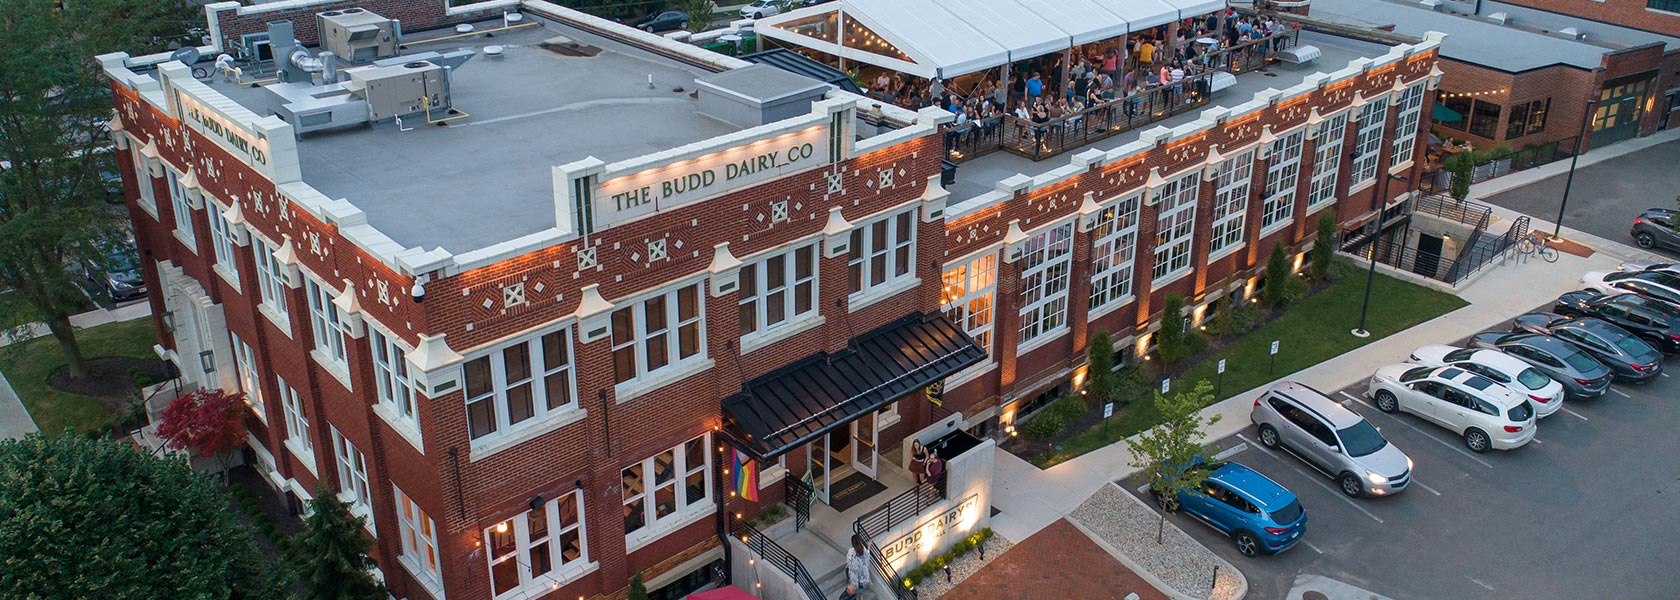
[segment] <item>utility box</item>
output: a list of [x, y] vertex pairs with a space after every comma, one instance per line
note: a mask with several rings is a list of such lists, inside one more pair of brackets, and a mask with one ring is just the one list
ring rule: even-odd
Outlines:
[[370, 66], [344, 70], [349, 79], [344, 88], [351, 93], [366, 100], [371, 121], [377, 122], [394, 117], [401, 117], [430, 110], [446, 110], [450, 105], [448, 77], [444, 67], [428, 61], [420, 60], [390, 66]]
[[398, 55], [394, 21], [362, 8], [347, 8], [339, 10], [317, 13], [317, 29], [322, 48], [353, 64], [369, 62]]

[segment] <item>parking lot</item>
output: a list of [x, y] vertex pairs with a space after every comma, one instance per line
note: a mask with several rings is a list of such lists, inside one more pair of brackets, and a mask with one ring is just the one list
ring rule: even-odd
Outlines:
[[[1618, 384], [1598, 399], [1566, 402], [1562, 410], [1541, 421], [1535, 442], [1515, 450], [1472, 454], [1456, 435], [1409, 414], [1382, 414], [1364, 397], [1365, 382], [1326, 394], [1354, 401], [1352, 407], [1415, 461], [1413, 484], [1391, 498], [1347, 498], [1335, 489], [1333, 482], [1291, 455], [1259, 446], [1253, 425], [1213, 446], [1234, 453], [1226, 459], [1254, 468], [1297, 494], [1309, 513], [1305, 541], [1279, 555], [1243, 558], [1224, 535], [1184, 514], [1171, 517], [1176, 524], [1245, 572], [1250, 584], [1249, 599], [1284, 599], [1297, 574], [1323, 575], [1397, 599], [1496, 598], [1574, 598], [1675, 599], [1680, 576], [1673, 567], [1680, 558], [1680, 414], [1680, 376], [1665, 374], [1644, 385]], [[1135, 476], [1121, 485], [1136, 494], [1145, 481]]]
[[[1676, 208], [1675, 197], [1680, 191], [1680, 171], [1674, 168], [1675, 157], [1680, 156], [1680, 141], [1660, 144], [1592, 165], [1577, 169], [1564, 219], [1565, 226], [1613, 241], [1633, 245], [1629, 233], [1634, 217], [1649, 208]], [[1555, 221], [1567, 175], [1560, 174], [1531, 184], [1487, 197], [1482, 202], [1505, 207], [1549, 221]], [[1658, 252], [1680, 257], [1669, 251]]]

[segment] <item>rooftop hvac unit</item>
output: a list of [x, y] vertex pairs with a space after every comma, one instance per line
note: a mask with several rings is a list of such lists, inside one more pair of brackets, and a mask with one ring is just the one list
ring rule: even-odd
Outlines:
[[1487, 19], [1491, 22], [1501, 25], [1505, 25], [1509, 24], [1510, 19], [1508, 14], [1504, 12], [1495, 12], [1487, 16]]
[[448, 76], [444, 66], [422, 59], [401, 64], [388, 66], [371, 66], [348, 69], [343, 72], [350, 80], [344, 84], [346, 90], [367, 102], [370, 121], [376, 122], [395, 117], [401, 117], [430, 110], [443, 111], [451, 105]]
[[1420, 0], [1420, 5], [1427, 9], [1438, 11], [1442, 9], [1443, 3], [1441, 0]]
[[356, 8], [334, 11], [328, 11], [317, 14], [317, 29], [320, 35], [321, 47], [352, 63], [364, 63], [398, 55], [398, 48], [393, 21], [370, 11]]

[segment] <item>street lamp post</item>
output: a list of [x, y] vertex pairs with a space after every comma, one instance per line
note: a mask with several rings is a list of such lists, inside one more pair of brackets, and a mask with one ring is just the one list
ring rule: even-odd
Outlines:
[[1368, 271], [1367, 283], [1358, 327], [1350, 332], [1355, 336], [1361, 338], [1369, 337], [1370, 333], [1365, 329], [1367, 320], [1369, 303], [1374, 283], [1375, 268], [1377, 263], [1376, 255], [1377, 245], [1382, 226], [1382, 205], [1387, 204], [1389, 180], [1406, 181], [1406, 178], [1389, 173], [1380, 182], [1380, 190], [1378, 197], [1377, 215], [1375, 219], [1376, 232], [1370, 241], [1370, 261]]
[[1564, 213], [1569, 196], [1579, 156], [1582, 152], [1589, 123], [1596, 110], [1598, 98], [1589, 98], [1584, 111], [1581, 124], [1576, 143], [1576, 147], [1573, 153], [1555, 225], [1553, 239], [1561, 237], [1561, 226], [1564, 219]]

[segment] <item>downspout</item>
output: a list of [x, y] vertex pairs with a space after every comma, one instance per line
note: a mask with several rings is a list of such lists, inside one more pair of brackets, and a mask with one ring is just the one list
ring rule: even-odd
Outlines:
[[[716, 516], [715, 521], [716, 533], [721, 543], [724, 567], [723, 584], [732, 584], [732, 551], [727, 524], [728, 513], [726, 503], [724, 499], [724, 486], [726, 482], [723, 475], [722, 453], [723, 443], [714, 437], [713, 442], [718, 444], [718, 452], [719, 460], [714, 472], [716, 483]], [[713, 433], [719, 433], [719, 429], [715, 427]]]

